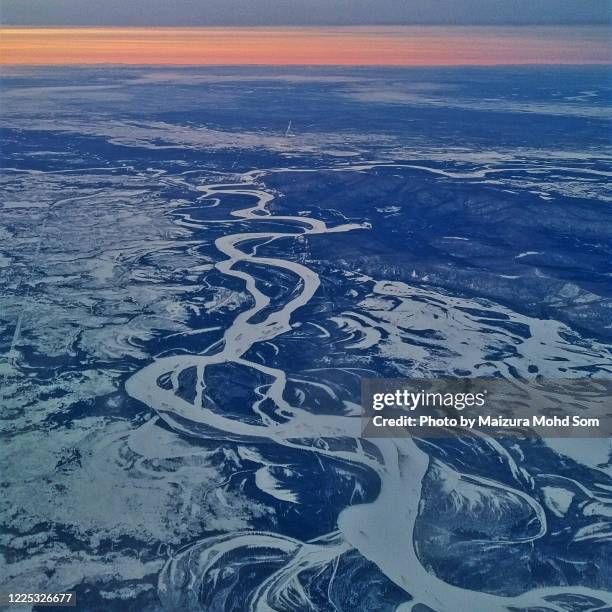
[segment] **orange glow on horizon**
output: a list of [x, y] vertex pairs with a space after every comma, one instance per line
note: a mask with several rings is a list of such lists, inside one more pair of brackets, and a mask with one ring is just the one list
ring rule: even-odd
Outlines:
[[124, 64], [143, 65], [382, 65], [409, 66], [531, 64], [607, 64], [612, 60], [607, 27], [424, 27], [420, 26], [374, 27], [360, 27], [188, 28], [0, 28], [0, 65]]

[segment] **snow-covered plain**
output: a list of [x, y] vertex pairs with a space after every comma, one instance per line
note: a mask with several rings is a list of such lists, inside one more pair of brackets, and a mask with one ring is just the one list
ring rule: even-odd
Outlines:
[[[3, 417], [2, 590], [76, 590], [81, 610], [331, 611], [350, 610], [602, 610], [611, 605], [610, 538], [612, 495], [609, 439], [579, 440], [450, 436], [436, 441], [360, 438], [359, 380], [363, 377], [497, 376], [509, 379], [611, 377], [611, 325], [609, 149], [603, 129], [610, 96], [598, 69], [571, 70], [554, 79], [543, 69], [512, 73], [497, 68], [475, 84], [473, 71], [329, 70], [158, 70], [100, 69], [15, 70], [4, 75], [7, 95], [20, 103], [4, 109], [6, 152], [0, 220], [0, 397]], [[522, 101], [510, 100], [508, 81], [521, 91]], [[599, 92], [582, 101], [581, 91]]]

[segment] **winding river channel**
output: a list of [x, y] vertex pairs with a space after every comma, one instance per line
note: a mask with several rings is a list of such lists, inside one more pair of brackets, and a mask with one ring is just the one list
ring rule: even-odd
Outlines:
[[[377, 474], [381, 484], [379, 497], [371, 503], [349, 506], [339, 514], [337, 531], [308, 543], [270, 532], [237, 532], [203, 539], [172, 555], [159, 576], [159, 595], [166, 609], [202, 610], [201, 588], [224, 557], [239, 549], [274, 558], [282, 567], [263, 580], [255, 592], [248, 594], [248, 609], [254, 612], [314, 609], [300, 583], [300, 575], [309, 570], [331, 566], [347, 551], [356, 550], [379, 568], [390, 580], [404, 590], [409, 601], [399, 607], [406, 611], [419, 604], [441, 612], [460, 610], [492, 611], [525, 609], [566, 610], [568, 600], [586, 609], [602, 609], [612, 604], [611, 593], [582, 587], [550, 587], [506, 597], [453, 586], [439, 578], [421, 562], [415, 538], [416, 521], [422, 508], [423, 483], [433, 460], [423, 447], [410, 438], [371, 440], [379, 452], [369, 452], [359, 443], [350, 448], [305, 444], [307, 439], [359, 437], [359, 415], [321, 415], [290, 404], [285, 398], [287, 375], [285, 371], [250, 360], [245, 356], [254, 345], [271, 340], [291, 330], [293, 313], [312, 299], [321, 283], [317, 272], [295, 261], [257, 255], [257, 246], [285, 238], [327, 233], [368, 231], [368, 223], [331, 226], [311, 217], [273, 215], [267, 207], [275, 196], [260, 185], [264, 170], [242, 174], [236, 182], [200, 186], [203, 198], [221, 205], [226, 197], [253, 198], [253, 206], [231, 212], [231, 218], [221, 221], [189, 221], [201, 227], [211, 223], [254, 222], [258, 228], [270, 220], [296, 229], [285, 231], [258, 231], [229, 233], [216, 239], [215, 246], [226, 258], [215, 265], [219, 272], [244, 282], [253, 304], [236, 316], [226, 331], [216, 353], [161, 356], [136, 373], [126, 383], [127, 393], [156, 412], [174, 431], [192, 437], [284, 445], [369, 468]], [[206, 369], [218, 364], [231, 364], [256, 371], [272, 382], [259, 388], [260, 398], [252, 408], [263, 420], [260, 425], [228, 417], [206, 406]], [[522, 508], [531, 518], [531, 532], [495, 542], [499, 547], [541, 538], [547, 531], [546, 515], [538, 500], [518, 489], [483, 478], [465, 475], [446, 467], [455, 479], [472, 481]], [[254, 278], [241, 263], [280, 269], [299, 277], [299, 287], [280, 308], [271, 308], [271, 298], [259, 289]], [[180, 375], [188, 369], [196, 369], [194, 401], [179, 396]], [[484, 442], [503, 458], [513, 471], [520, 472], [512, 457], [494, 440]], [[274, 416], [257, 411], [262, 402], [272, 402], [276, 408]]]

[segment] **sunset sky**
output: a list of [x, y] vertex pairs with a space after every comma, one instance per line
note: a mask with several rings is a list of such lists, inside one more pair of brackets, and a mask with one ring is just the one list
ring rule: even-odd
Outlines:
[[184, 64], [207, 65], [221, 64], [346, 65], [444, 65], [557, 64], [609, 63], [610, 59], [610, 46], [605, 27], [548, 27], [544, 28], [506, 27], [445, 27], [400, 26], [394, 27], [302, 28], [10, 28], [2, 30], [0, 38], [1, 64], [88, 64], [111, 63], [136, 64]]
[[206, 0], [198, 3], [191, 0], [134, 0], [128, 3], [123, 0], [65, 0], [56, 3], [45, 0], [2, 0], [2, 27], [0, 31], [0, 65], [53, 64], [163, 64], [208, 65], [223, 64], [328, 65], [480, 65], [519, 64], [605, 64], [611, 62], [610, 27], [612, 0], [349, 0]]

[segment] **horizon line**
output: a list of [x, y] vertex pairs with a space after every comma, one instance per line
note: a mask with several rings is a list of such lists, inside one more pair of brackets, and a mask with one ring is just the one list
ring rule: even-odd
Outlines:
[[606, 61], [586, 63], [544, 63], [470, 64], [339, 64], [327, 64], [279, 63], [269, 64], [243, 63], [219, 64], [205, 63], [178, 63], [174, 64], [166, 63], [157, 64], [147, 63], [110, 62], [55, 64], [48, 64], [4, 63], [0, 62], [0, 71], [4, 68], [46, 68], [55, 66], [62, 67], [86, 68], [101, 67], [117, 68], [122, 67], [145, 68], [194, 68], [198, 67], [205, 68], [269, 68], [380, 68], [385, 69], [411, 68], [422, 69], [447, 68], [451, 69], [474, 68], [551, 68], [555, 67], [566, 68], [596, 68], [612, 67], [612, 60]]

